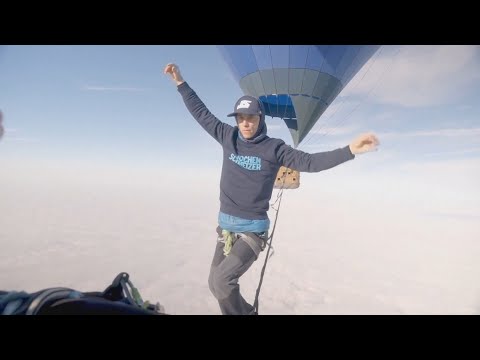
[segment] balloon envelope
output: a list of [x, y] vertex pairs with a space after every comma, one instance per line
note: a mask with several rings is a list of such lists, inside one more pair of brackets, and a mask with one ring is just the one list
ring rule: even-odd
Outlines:
[[263, 102], [267, 116], [276, 117], [282, 119], [290, 130], [295, 148], [303, 140], [321, 116], [342, 90], [379, 48], [379, 45], [226, 45], [217, 47], [244, 94], [255, 96]]

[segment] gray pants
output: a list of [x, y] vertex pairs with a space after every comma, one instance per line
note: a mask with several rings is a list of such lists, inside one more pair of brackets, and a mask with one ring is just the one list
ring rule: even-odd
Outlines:
[[[251, 315], [255, 314], [254, 307], [245, 300], [240, 293], [240, 286], [238, 283], [239, 278], [246, 272], [257, 259], [259, 254], [265, 248], [266, 235], [262, 237], [252, 233], [247, 233], [243, 234], [235, 234], [234, 238], [234, 242], [228, 257], [223, 254], [224, 242], [217, 241], [215, 251], [211, 265], [209, 277], [208, 281], [210, 290], [218, 301], [221, 311], [223, 315]], [[219, 241], [221, 238], [221, 228], [216, 228], [219, 235]]]

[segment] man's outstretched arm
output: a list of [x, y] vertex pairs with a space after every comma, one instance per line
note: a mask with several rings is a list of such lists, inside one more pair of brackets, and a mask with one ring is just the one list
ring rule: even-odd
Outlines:
[[355, 155], [364, 153], [370, 151], [374, 151], [379, 144], [378, 138], [373, 134], [369, 133], [360, 135], [347, 146], [329, 151], [314, 153], [307, 153], [293, 148], [283, 143], [277, 148], [277, 157], [280, 164], [298, 171], [305, 172], [318, 172], [329, 169], [350, 160], [354, 159]]
[[177, 65], [169, 63], [164, 69], [164, 73], [170, 75], [177, 86], [177, 89], [181, 95], [188, 110], [195, 119], [207, 132], [221, 144], [222, 144], [225, 138], [233, 129], [233, 127], [220, 121], [217, 117], [212, 114], [196, 93], [183, 78]]

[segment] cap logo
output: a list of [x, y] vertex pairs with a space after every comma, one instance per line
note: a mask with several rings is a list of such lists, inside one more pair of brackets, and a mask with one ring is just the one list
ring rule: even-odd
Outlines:
[[249, 108], [252, 101], [250, 100], [241, 100], [241, 101], [237, 107], [237, 110], [241, 108], [247, 108], [247, 109]]

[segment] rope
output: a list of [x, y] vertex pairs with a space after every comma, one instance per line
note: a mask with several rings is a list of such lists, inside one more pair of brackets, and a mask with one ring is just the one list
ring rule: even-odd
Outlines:
[[271, 236], [267, 239], [268, 249], [266, 255], [264, 264], [261, 272], [259, 284], [256, 293], [254, 304], [253, 306], [256, 314], [258, 315], [259, 303], [259, 298], [261, 286], [263, 282], [263, 278], [265, 273], [267, 262], [269, 258], [269, 253], [272, 246], [273, 237], [274, 235], [278, 217], [281, 204], [281, 202], [283, 195], [283, 188], [278, 194], [276, 202], [278, 201], [279, 202], [278, 206], [276, 210], [276, 214], [275, 218], [272, 232]]

